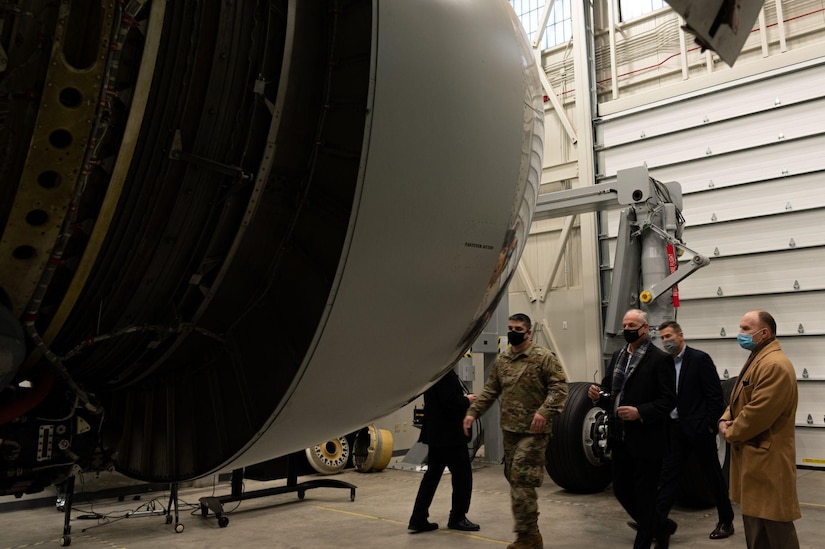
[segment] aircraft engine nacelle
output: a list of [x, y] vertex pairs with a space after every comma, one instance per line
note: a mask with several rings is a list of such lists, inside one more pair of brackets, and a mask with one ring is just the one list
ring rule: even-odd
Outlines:
[[264, 461], [354, 431], [408, 403], [459, 359], [482, 329], [510, 279], [526, 239], [541, 176], [543, 141], [543, 103], [535, 63], [517, 18], [506, 0], [471, 2], [429, 0], [218, 2], [71, 3], [71, 10], [54, 10], [49, 2], [31, 2], [38, 16], [16, 13], [20, 39], [4, 46], [9, 61], [0, 78], [5, 89], [35, 91], [10, 95], [7, 123], [0, 128], [4, 155], [0, 157], [0, 305], [25, 331], [25, 359], [19, 338], [3, 338], [5, 376], [0, 397], [0, 470], [21, 472], [0, 480], [0, 494], [33, 492], [78, 468], [114, 466], [131, 477], [152, 481], [184, 480]]

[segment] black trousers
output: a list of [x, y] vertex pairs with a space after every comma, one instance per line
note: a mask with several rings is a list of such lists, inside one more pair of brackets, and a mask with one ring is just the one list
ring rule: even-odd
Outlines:
[[703, 474], [710, 486], [716, 502], [719, 522], [732, 523], [734, 519], [734, 513], [729, 497], [728, 486], [724, 478], [719, 462], [715, 435], [710, 433], [697, 437], [688, 437], [682, 429], [678, 421], [671, 421], [669, 428], [670, 453], [663, 462], [659, 494], [657, 498], [657, 517], [660, 522], [664, 521], [674, 504], [681, 481], [682, 475], [688, 459], [694, 454]]
[[452, 501], [449, 522], [456, 522], [465, 518], [470, 505], [472, 486], [472, 472], [468, 449], [465, 444], [453, 446], [428, 446], [428, 467], [421, 481], [411, 517], [411, 522], [422, 522], [428, 519], [429, 509], [437, 489], [445, 467], [449, 467], [451, 473], [452, 491]]
[[656, 514], [656, 501], [662, 460], [658, 458], [637, 457], [629, 455], [624, 445], [620, 443], [615, 445], [612, 451], [613, 483], [614, 494], [621, 505], [638, 525], [637, 533], [634, 543], [634, 549], [649, 549], [655, 535], [657, 527]]

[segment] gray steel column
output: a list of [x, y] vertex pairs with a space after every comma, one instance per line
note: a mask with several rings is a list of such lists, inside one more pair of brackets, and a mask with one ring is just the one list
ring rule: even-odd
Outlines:
[[[482, 352], [484, 363], [483, 382], [473, 391], [477, 393], [480, 392], [492, 369], [499, 353], [498, 343], [499, 337], [506, 336], [509, 313], [509, 303], [508, 292], [504, 292], [498, 307], [482, 333], [473, 345], [473, 352]], [[500, 463], [503, 458], [503, 439], [500, 426], [500, 405], [497, 401], [481, 418], [485, 450], [484, 457], [478, 459], [485, 463]]]

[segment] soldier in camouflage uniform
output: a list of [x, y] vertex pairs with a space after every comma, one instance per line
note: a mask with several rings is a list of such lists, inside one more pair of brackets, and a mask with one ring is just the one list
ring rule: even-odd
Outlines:
[[501, 427], [503, 431], [504, 461], [504, 473], [511, 487], [511, 503], [517, 538], [507, 549], [540, 549], [544, 545], [538, 527], [538, 509], [536, 488], [543, 483], [545, 468], [545, 452], [550, 436], [553, 416], [560, 414], [567, 397], [567, 382], [561, 366], [553, 352], [535, 345], [531, 339], [531, 319], [525, 314], [515, 314], [509, 318], [508, 327], [509, 348], [499, 356], [482, 391], [464, 419], [464, 428], [467, 433], [475, 419], [480, 416], [500, 397], [501, 401]]

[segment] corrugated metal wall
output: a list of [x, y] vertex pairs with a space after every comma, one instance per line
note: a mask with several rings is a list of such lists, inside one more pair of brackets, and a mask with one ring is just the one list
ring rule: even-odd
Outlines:
[[[610, 181], [620, 169], [646, 164], [652, 177], [662, 181], [680, 181], [684, 192], [685, 240], [688, 247], [711, 258], [711, 264], [680, 284], [681, 307], [677, 317], [690, 344], [712, 354], [721, 377], [735, 377], [748, 355], [737, 346], [738, 323], [745, 312], [764, 308], [777, 318], [779, 340], [795, 367], [799, 383], [800, 400], [797, 415], [797, 464], [825, 468], [825, 58], [788, 67], [652, 105], [613, 114], [598, 121], [596, 163], [601, 179]], [[617, 213], [601, 214], [609, 256], [600, 263], [612, 265], [617, 225]]]

